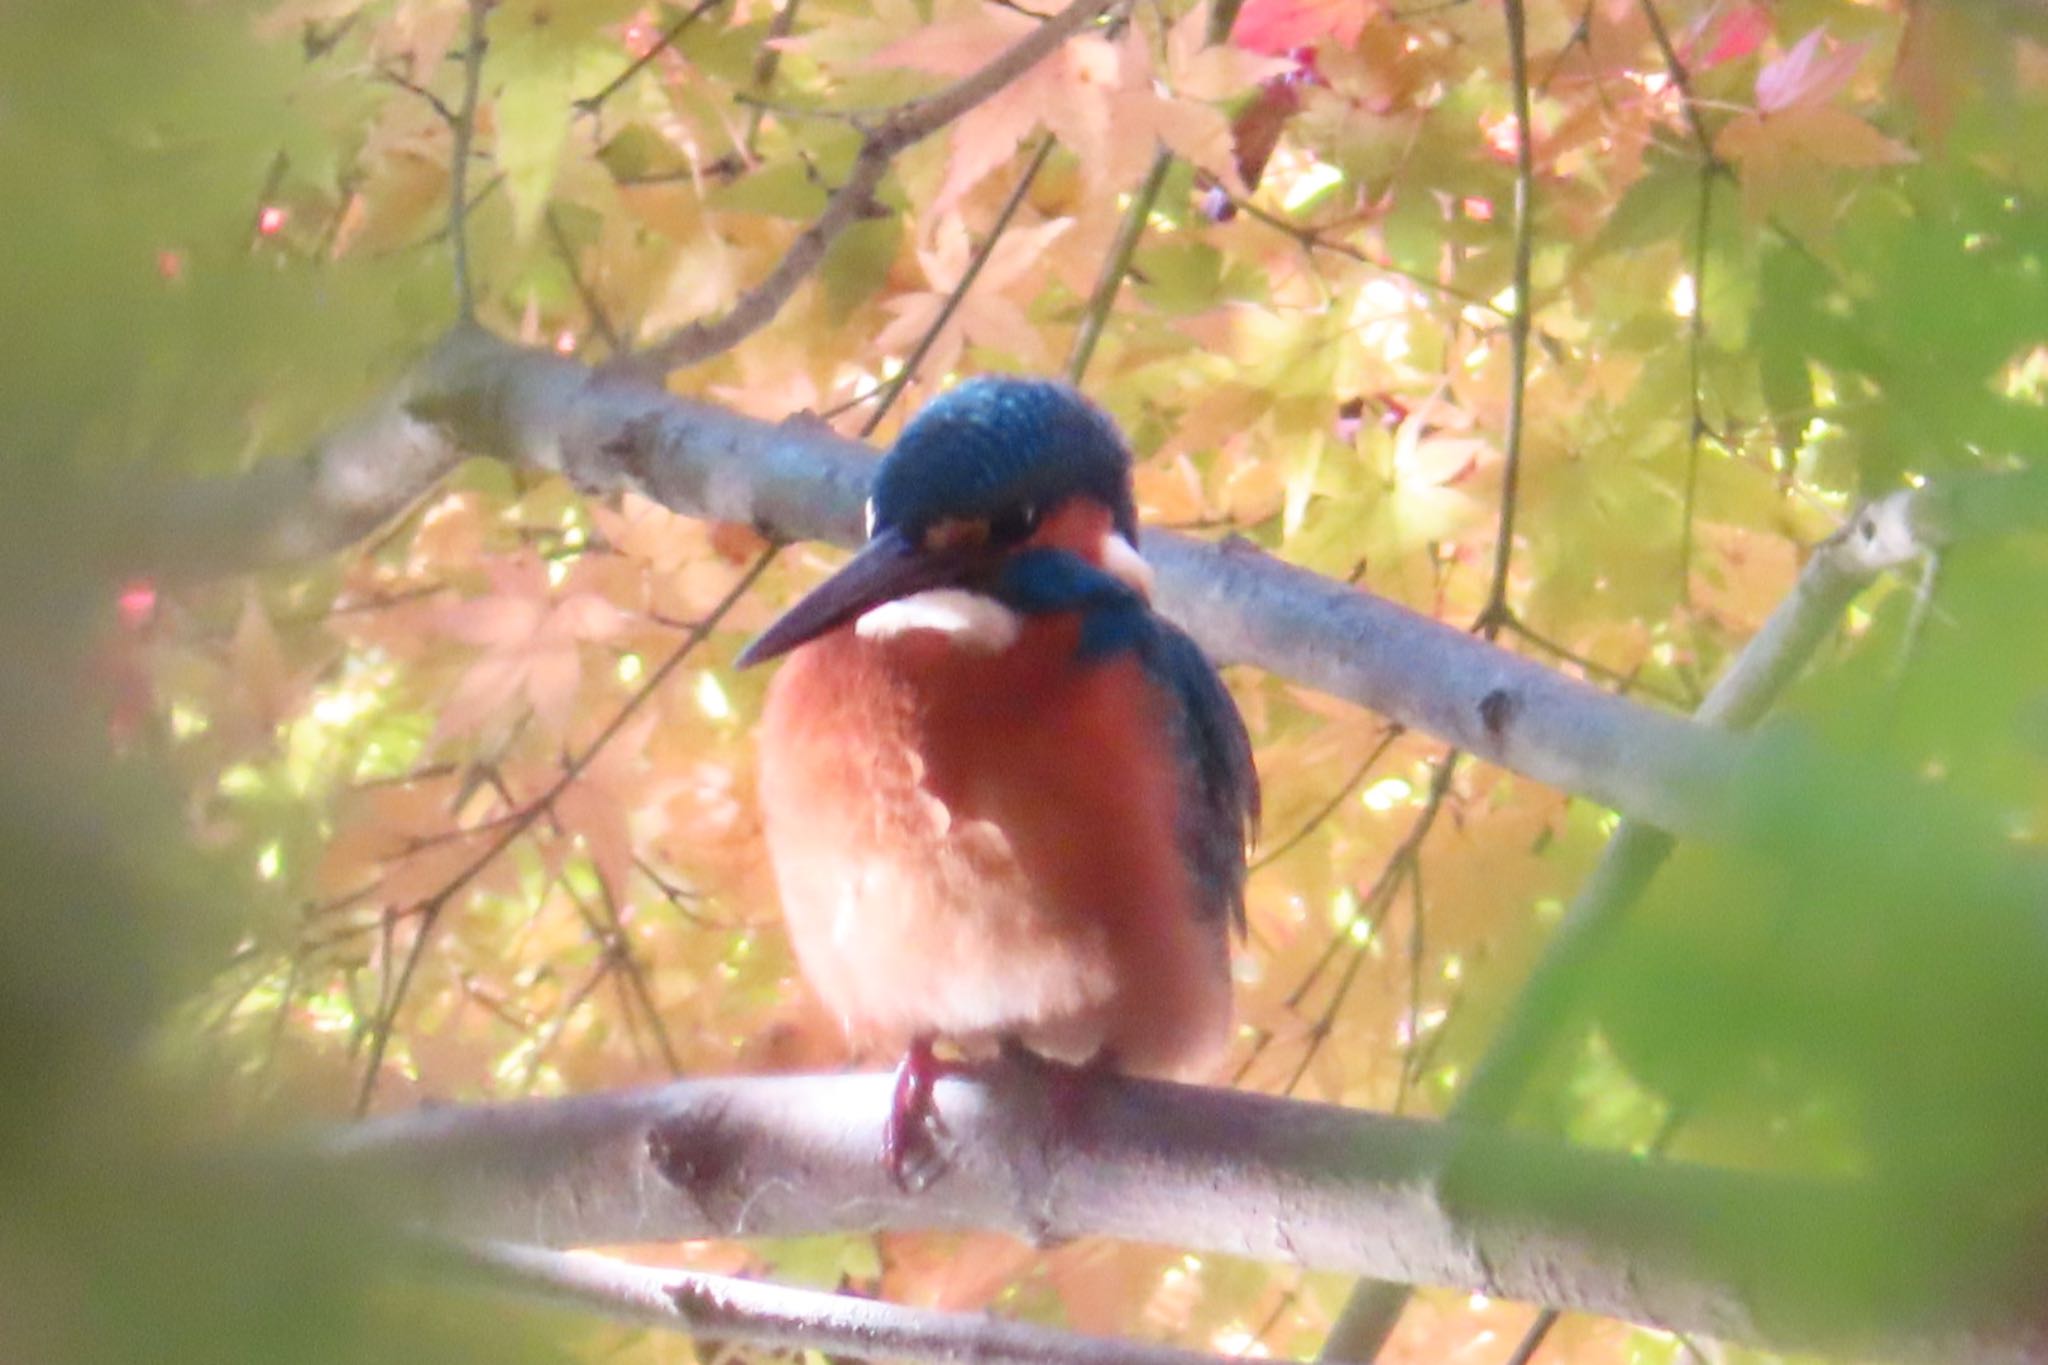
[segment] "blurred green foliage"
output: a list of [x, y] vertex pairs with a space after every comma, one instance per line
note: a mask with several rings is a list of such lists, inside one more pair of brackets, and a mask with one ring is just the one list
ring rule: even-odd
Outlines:
[[193, 850], [174, 789], [133, 762], [116, 767], [107, 740], [109, 685], [97, 644], [116, 596], [102, 557], [126, 519], [118, 491], [141, 473], [233, 467], [249, 443], [312, 431], [448, 307], [442, 296], [423, 307], [388, 287], [395, 276], [429, 277], [417, 261], [340, 273], [290, 265], [251, 248], [256, 209], [272, 165], [318, 154], [289, 46], [251, 43], [249, 4], [0, 5], [0, 306], [0, 450], [0, 631], [8, 645], [0, 666], [0, 949], [0, 1360], [67, 1365], [122, 1361], [260, 1362], [392, 1359], [396, 1343], [425, 1358], [535, 1359], [501, 1318], [423, 1302], [386, 1281], [390, 1238], [365, 1216], [372, 1202], [275, 1158], [192, 1154], [220, 1121], [204, 1096], [177, 1093], [146, 1062], [150, 1032], [227, 958], [240, 932], [239, 911], [218, 868]]
[[[444, 245], [431, 239], [328, 260], [307, 225], [339, 218], [333, 199], [367, 123], [362, 82], [323, 82], [291, 43], [251, 41], [255, 4], [0, 4], [0, 374], [7, 496], [0, 503], [0, 735], [0, 1232], [0, 1358], [45, 1361], [342, 1359], [487, 1353], [500, 1360], [544, 1350], [498, 1315], [456, 1315], [379, 1277], [393, 1252], [355, 1192], [324, 1189], [300, 1171], [190, 1154], [218, 1118], [148, 1064], [152, 1028], [228, 957], [252, 920], [246, 886], [192, 849], [174, 788], [108, 758], [96, 642], [117, 588], [103, 570], [135, 479], [223, 471], [307, 437], [370, 392], [454, 314]], [[1888, 589], [1747, 756], [1745, 838], [1681, 850], [1588, 984], [1599, 1037], [1555, 1066], [1541, 1114], [1581, 1140], [1639, 1146], [1675, 1115], [1675, 1152], [1724, 1164], [1878, 1176], [1927, 1237], [1912, 1265], [1930, 1267], [1994, 1230], [2019, 1238], [2048, 1208], [2048, 898], [2039, 856], [2048, 810], [2048, 554], [2037, 535], [1953, 550], [1923, 603], [1910, 583]], [[1887, 492], [1906, 479], [2035, 465], [2048, 447], [2048, 225], [2044, 110], [2003, 103], [1995, 79], [1955, 111], [1946, 152], [1856, 193], [1821, 238], [1802, 217], [1745, 225], [1735, 195], [1715, 185], [1708, 246], [1706, 420], [1753, 413], [1771, 428], [1771, 476], [1820, 497]], [[1589, 340], [1644, 364], [1615, 407], [1614, 436], [1531, 492], [1530, 557], [1564, 583], [1580, 572], [1645, 618], [1668, 608], [1669, 577], [1605, 584], [1626, 547], [1672, 559], [1690, 395], [1681, 319], [1659, 306]], [[1510, 171], [1470, 145], [1498, 89], [1459, 84], [1411, 142], [1359, 113], [1329, 129], [1332, 158], [1375, 192], [1420, 166], [1379, 225], [1388, 259], [1427, 276], [1456, 237], [1480, 250], [1463, 283], [1484, 297], [1507, 285], [1506, 216], [1446, 220], [1445, 196], [1507, 202]], [[1695, 163], [1662, 149], [1581, 254], [1549, 223], [1538, 285], [1627, 291], [1679, 268], [1697, 208]], [[560, 105], [610, 68], [533, 40], [531, 84], [514, 84], [512, 215], [531, 219], [548, 194], [567, 127]], [[1164, 238], [1140, 253], [1144, 298], [1164, 314], [1198, 313], [1219, 291], [1252, 298], [1256, 282], [1205, 243]], [[709, 194], [708, 205], [794, 219], [814, 213], [852, 134], [836, 133], [822, 162], [776, 161]], [[899, 226], [878, 222], [843, 240], [827, 278], [835, 308], [854, 309], [899, 249]], [[750, 70], [757, 31], [704, 28], [686, 50], [736, 80]], [[510, 249], [507, 293], [573, 294], [560, 268]], [[670, 167], [630, 126], [607, 144], [617, 174]], [[1319, 405], [1332, 398], [1327, 368], [1275, 360]], [[1807, 4], [1781, 23], [1851, 23], [1866, 6]], [[1587, 553], [1592, 495], [1613, 501], [1605, 559]], [[1357, 520], [1329, 519], [1330, 561], [1356, 561]], [[1704, 473], [1704, 496], [1747, 455], [1738, 431]], [[319, 829], [309, 815], [290, 831], [294, 862], [312, 862]], [[598, 215], [565, 215], [572, 233], [600, 236]], [[284, 211], [278, 242], [257, 229], [266, 207]], [[1591, 845], [1583, 809], [1562, 841]], [[1544, 531], [1544, 496], [1568, 512]]]

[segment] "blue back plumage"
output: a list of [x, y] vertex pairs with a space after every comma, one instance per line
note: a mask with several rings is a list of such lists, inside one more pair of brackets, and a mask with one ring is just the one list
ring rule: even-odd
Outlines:
[[1179, 835], [1182, 853], [1197, 883], [1199, 909], [1244, 931], [1244, 887], [1248, 846], [1256, 834], [1260, 797], [1251, 744], [1238, 710], [1213, 666], [1190, 637], [1151, 610], [1144, 598], [1128, 585], [1070, 552], [1038, 547], [1009, 557], [992, 593], [1012, 609], [1028, 614], [1078, 612], [1082, 616], [1078, 659], [1097, 663], [1130, 651], [1161, 694], [1173, 733], [1167, 737], [1180, 759]]
[[1070, 387], [1054, 381], [989, 374], [971, 379], [926, 404], [905, 428], [877, 471], [872, 493], [875, 523], [907, 532], [915, 539], [937, 520], [957, 518], [987, 518], [1026, 504], [1045, 510], [1068, 495], [1086, 495], [1109, 509], [1118, 531], [1135, 545], [1137, 533], [1128, 452], [1112, 420]]

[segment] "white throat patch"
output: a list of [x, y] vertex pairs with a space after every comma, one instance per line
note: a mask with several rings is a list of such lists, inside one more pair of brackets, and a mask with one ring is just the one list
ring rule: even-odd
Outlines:
[[1104, 568], [1112, 575], [1136, 591], [1149, 602], [1153, 596], [1154, 576], [1150, 567], [1133, 545], [1119, 534], [1112, 532], [1104, 537], [1101, 552]]
[[872, 608], [857, 619], [856, 635], [867, 640], [890, 640], [916, 630], [943, 634], [956, 647], [977, 653], [996, 654], [1014, 645], [1021, 631], [1021, 616], [995, 599], [959, 588], [939, 588], [925, 591]]

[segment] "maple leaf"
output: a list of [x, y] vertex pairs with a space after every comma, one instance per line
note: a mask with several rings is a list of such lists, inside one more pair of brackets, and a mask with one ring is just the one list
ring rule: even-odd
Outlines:
[[1155, 71], [1149, 50], [1135, 25], [1128, 29], [1119, 50], [1109, 97], [1109, 124], [1119, 142], [1145, 150], [1148, 160], [1153, 143], [1163, 145], [1184, 160], [1217, 178], [1236, 194], [1249, 193], [1239, 170], [1235, 135], [1230, 120], [1219, 108], [1163, 90], [1162, 74]]
[[[940, 215], [987, 174], [1010, 158], [1040, 120], [1041, 114], [1062, 100], [1069, 50], [1086, 41], [1077, 39], [1048, 56], [960, 119], [950, 132], [948, 170], [929, 212]], [[976, 8], [957, 18], [925, 24], [909, 37], [888, 45], [869, 58], [868, 65], [911, 69], [956, 79], [979, 69], [1031, 32], [1035, 25], [1022, 15], [989, 6]]]
[[[965, 343], [987, 346], [1031, 363], [1046, 363], [1044, 337], [1021, 306], [1004, 292], [1041, 264], [1046, 248], [1071, 227], [1071, 220], [1061, 219], [1029, 228], [1012, 228], [994, 247], [974, 289], [968, 293], [934, 343], [926, 364], [933, 373], [951, 369]], [[932, 288], [891, 298], [884, 305], [895, 317], [876, 338], [875, 345], [885, 354], [902, 353], [927, 332], [952, 295], [973, 254], [966, 228], [956, 215], [940, 219], [932, 246], [918, 249], [918, 261]]]
[[1817, 167], [1869, 168], [1911, 162], [1915, 154], [1855, 114], [1826, 102], [1850, 80], [1868, 45], [1860, 43], [1845, 44], [1831, 52], [1823, 52], [1824, 30], [1816, 28], [1759, 72], [1756, 84], [1757, 110], [1732, 119], [1715, 138], [1716, 156], [1740, 167], [1744, 205], [1753, 218], [1761, 218], [1784, 196], [1803, 188], [1803, 177]]
[[1750, 3], [1738, 7], [1721, 21], [1714, 45], [1697, 65], [1701, 70], [1746, 57], [1758, 49], [1771, 30], [1770, 12], [1761, 4]]
[[1246, 0], [1232, 29], [1232, 42], [1249, 50], [1277, 56], [1327, 40], [1347, 48], [1357, 43], [1368, 22], [1383, 11], [1381, 0]]
[[[579, 836], [592, 864], [616, 896], [626, 887], [634, 869], [636, 850], [666, 833], [668, 825], [665, 809], [668, 798], [686, 785], [680, 778], [658, 776], [647, 763], [649, 741], [660, 716], [651, 709], [611, 737], [555, 801], [555, 813], [564, 831]], [[550, 853], [556, 864], [567, 849], [557, 844]]]
[[307, 679], [288, 664], [274, 626], [254, 591], [247, 593], [230, 648], [231, 677], [251, 708], [258, 725], [267, 730], [296, 712], [305, 694]]
[[627, 559], [644, 564], [651, 573], [662, 575], [672, 574], [702, 555], [704, 536], [700, 525], [637, 493], [629, 491], [622, 495], [617, 508], [595, 503], [588, 509], [593, 522], [608, 544]]
[[600, 594], [578, 586], [551, 601], [544, 568], [537, 557], [529, 554], [487, 567], [496, 591], [440, 610], [441, 631], [485, 652], [461, 677], [439, 716], [442, 733], [472, 732], [522, 699], [554, 734], [565, 733], [582, 679], [581, 644], [613, 638], [627, 622], [623, 614]]
[[[342, 895], [358, 891], [371, 877], [376, 879], [375, 903], [393, 908], [420, 905], [438, 896], [471, 868], [497, 829], [487, 818], [464, 833], [457, 830], [463, 814], [450, 808], [458, 799], [459, 784], [451, 779], [375, 789], [357, 794], [344, 805], [336, 832], [323, 854], [314, 884], [329, 894]], [[506, 893], [516, 885], [516, 869], [503, 858], [475, 874], [474, 886]]]
[[1304, 64], [1290, 56], [1270, 56], [1231, 43], [1213, 44], [1208, 41], [1209, 6], [1195, 8], [1168, 28], [1165, 37], [1165, 84], [1176, 94], [1187, 99], [1207, 101], [1231, 100], [1267, 80], [1286, 77], [1304, 70]]
[[[1226, 117], [1208, 104], [1161, 93], [1143, 39], [1134, 25], [1118, 43], [1091, 36], [1073, 39], [963, 117], [950, 132], [947, 173], [927, 212], [927, 221], [942, 221], [947, 211], [994, 169], [1008, 162], [1031, 132], [1044, 125], [1074, 152], [1099, 197], [1127, 187], [1142, 177], [1160, 143], [1240, 190]], [[917, 33], [876, 53], [871, 62], [958, 77], [980, 68], [1034, 29], [1030, 20], [996, 7], [983, 7], [960, 18], [927, 25]], [[1198, 73], [1213, 82], [1222, 67]]]
[[1746, 114], [1728, 122], [1715, 139], [1715, 155], [1739, 168], [1744, 204], [1753, 220], [1761, 220], [1781, 198], [1807, 188], [1811, 172], [1822, 167], [1871, 168], [1914, 161], [1916, 154], [1853, 113], [1833, 107], [1803, 105], [1774, 115]]
[[1768, 114], [1804, 105], [1816, 105], [1828, 99], [1848, 82], [1868, 49], [1868, 43], [1846, 43], [1827, 54], [1822, 51], [1825, 29], [1815, 28], [1784, 54], [1763, 66], [1756, 79], [1757, 111]]

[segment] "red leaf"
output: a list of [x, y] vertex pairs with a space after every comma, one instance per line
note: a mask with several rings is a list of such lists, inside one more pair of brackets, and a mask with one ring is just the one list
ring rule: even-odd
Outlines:
[[1276, 56], [1287, 55], [1291, 50], [1328, 39], [1345, 48], [1356, 44], [1366, 25], [1382, 8], [1380, 0], [1246, 0], [1232, 29], [1232, 40], [1241, 48]]
[[1745, 4], [1729, 14], [1721, 25], [1717, 40], [1700, 66], [1710, 67], [1743, 58], [1756, 51], [1771, 29], [1769, 12], [1762, 4]]
[[131, 630], [138, 630], [149, 624], [155, 615], [158, 594], [154, 580], [147, 578], [139, 578], [123, 584], [117, 598], [117, 614], [122, 627]]

